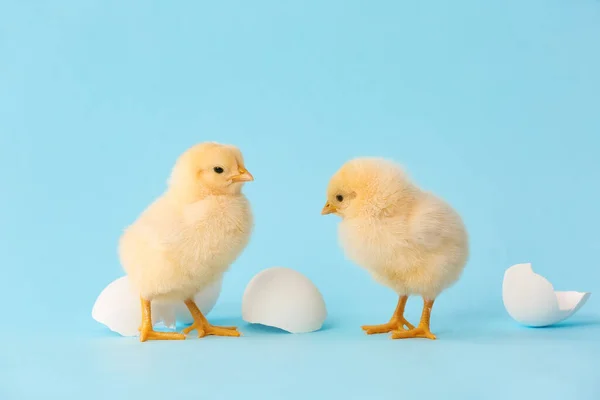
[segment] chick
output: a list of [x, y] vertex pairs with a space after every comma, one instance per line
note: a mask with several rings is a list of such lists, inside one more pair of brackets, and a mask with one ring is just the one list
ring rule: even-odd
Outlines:
[[[410, 181], [400, 166], [391, 161], [370, 157], [353, 159], [343, 165], [330, 180], [327, 191], [327, 202], [322, 211], [323, 215], [334, 213], [342, 218], [339, 228], [339, 239], [347, 258], [367, 269], [375, 280], [395, 291], [399, 298], [394, 314], [388, 323], [361, 327], [369, 334], [392, 332], [392, 338], [437, 338], [430, 332], [430, 313], [435, 300], [440, 293], [458, 280], [468, 260], [468, 236], [461, 218], [446, 202], [432, 194], [420, 189]], [[415, 327], [404, 318], [404, 307], [410, 295], [419, 295], [424, 299], [424, 305], [419, 325]]]
[[[220, 278], [248, 244], [253, 226], [253, 219], [249, 202], [241, 192], [243, 183], [255, 179], [246, 169], [241, 152], [234, 146], [215, 143], [201, 143], [190, 148], [180, 156], [172, 170], [167, 190], [144, 211], [135, 222], [124, 231], [119, 244], [119, 254], [122, 265], [141, 300], [142, 322], [140, 329], [140, 341], [172, 339], [185, 339], [185, 335], [196, 329], [201, 337], [208, 335], [227, 336], [240, 336], [235, 327], [219, 327], [210, 325], [194, 301], [194, 295]], [[183, 301], [194, 319], [193, 324], [181, 333], [153, 331], [150, 302], [155, 301]]]

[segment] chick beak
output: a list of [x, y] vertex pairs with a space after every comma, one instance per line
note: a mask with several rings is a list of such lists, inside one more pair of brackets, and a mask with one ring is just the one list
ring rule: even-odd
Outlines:
[[255, 180], [251, 173], [241, 166], [239, 169], [239, 174], [232, 177], [231, 181], [235, 183], [240, 182], [247, 182]]
[[326, 203], [321, 212], [321, 215], [325, 215], [329, 214], [334, 213], [337, 211], [337, 208], [329, 203]]

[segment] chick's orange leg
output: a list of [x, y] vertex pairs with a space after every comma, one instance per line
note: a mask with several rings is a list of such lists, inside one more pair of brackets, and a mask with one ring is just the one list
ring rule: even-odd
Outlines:
[[407, 331], [401, 330], [396, 330], [392, 332], [392, 339], [419, 338], [423, 338], [435, 340], [436, 336], [430, 332], [430, 321], [431, 311], [434, 301], [435, 300], [430, 300], [424, 299], [424, 305], [420, 322], [418, 326]]
[[379, 325], [370, 325], [362, 326], [362, 329], [369, 335], [373, 334], [386, 333], [393, 331], [399, 330], [403, 330], [405, 325], [409, 329], [414, 329], [414, 326], [407, 321], [404, 317], [404, 311], [408, 296], [400, 296], [395, 310], [393, 315], [388, 323], [383, 324]]
[[240, 335], [236, 327], [220, 327], [211, 325], [202, 313], [193, 300], [189, 299], [185, 301], [185, 303], [189, 310], [195, 322], [189, 327], [184, 329], [183, 333], [187, 335], [188, 334], [195, 329], [198, 331], [198, 337], [200, 338], [211, 335], [220, 336], [239, 337]]
[[158, 332], [153, 330], [151, 312], [151, 301], [141, 298], [142, 318], [142, 323], [139, 329], [140, 333], [140, 341], [144, 342], [148, 340], [185, 340], [185, 335], [179, 333], [173, 332]]

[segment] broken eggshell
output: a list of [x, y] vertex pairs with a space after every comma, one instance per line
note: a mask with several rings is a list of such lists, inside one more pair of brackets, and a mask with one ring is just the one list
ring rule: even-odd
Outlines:
[[299, 272], [292, 269], [281, 267], [272, 267], [264, 270], [255, 275], [248, 284], [244, 293], [242, 303], [242, 317], [246, 322], [274, 327], [293, 333], [306, 333], [315, 331], [321, 328], [326, 318], [327, 312], [323, 297], [315, 285], [305, 276]]
[[571, 316], [583, 306], [591, 294], [587, 292], [565, 291], [555, 291], [553, 285], [546, 279], [533, 271], [530, 263], [514, 265], [506, 270], [503, 282], [503, 303], [509, 315], [518, 322], [524, 325], [534, 327], [541, 327], [555, 324], [564, 320]]
[[[140, 297], [131, 290], [127, 275], [110, 283], [99, 295], [92, 309], [92, 317], [97, 321], [103, 324], [113, 331], [123, 336], [139, 336], [138, 329], [141, 323]], [[153, 325], [160, 325], [174, 330], [177, 321], [183, 324], [193, 323], [193, 319], [186, 306], [182, 303], [172, 303], [152, 301], [152, 317]], [[195, 302], [205, 316], [212, 310], [220, 294], [222, 281], [218, 280], [197, 294], [194, 298]]]

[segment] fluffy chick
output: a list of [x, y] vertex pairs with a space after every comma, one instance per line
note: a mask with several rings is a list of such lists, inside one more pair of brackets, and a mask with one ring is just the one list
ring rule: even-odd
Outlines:
[[[344, 164], [330, 180], [327, 191], [327, 202], [322, 211], [323, 215], [333, 213], [342, 218], [339, 228], [339, 239], [347, 257], [354, 262], [367, 269], [376, 281], [394, 290], [399, 296], [397, 307], [389, 323], [362, 327], [368, 334], [392, 332], [393, 339], [416, 337], [435, 339], [429, 328], [431, 308], [437, 296], [459, 279], [468, 259], [468, 236], [461, 218], [447, 203], [433, 194], [420, 189], [410, 181], [400, 166], [393, 162], [379, 158], [365, 157], [352, 160]], [[420, 323], [416, 328], [404, 318], [404, 308], [407, 300], [410, 295], [423, 296], [424, 305]]]
[[[253, 176], [246, 170], [241, 152], [234, 146], [215, 143], [201, 143], [190, 148], [180, 156], [172, 170], [167, 190], [146, 209], [133, 224], [124, 231], [119, 244], [119, 254], [122, 265], [136, 291], [140, 294], [142, 310], [142, 324], [140, 328], [140, 341], [151, 339], [184, 339], [186, 334], [197, 328], [200, 338], [207, 335], [230, 336], [240, 336], [235, 327], [218, 327], [210, 325], [192, 299], [194, 295], [220, 277], [238, 257], [249, 242], [253, 224], [253, 220], [249, 202], [242, 192], [244, 182], [253, 181]], [[184, 330], [184, 334], [169, 332], [157, 332], [152, 329], [151, 304], [153, 300], [166, 301], [184, 301], [194, 318], [194, 323]]]

